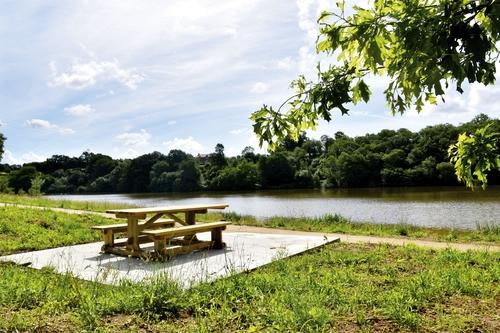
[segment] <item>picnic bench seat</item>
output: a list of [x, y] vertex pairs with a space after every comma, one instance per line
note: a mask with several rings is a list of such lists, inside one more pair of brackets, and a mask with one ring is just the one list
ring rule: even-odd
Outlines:
[[[127, 223], [122, 223], [118, 224], [101, 225], [90, 227], [93, 229], [102, 231], [103, 239], [104, 242], [103, 249], [114, 246], [119, 244], [115, 243], [114, 235], [117, 233], [123, 233], [127, 232]], [[146, 227], [149, 229], [154, 229], [166, 227], [174, 227], [176, 222], [172, 219], [159, 219], [151, 223]], [[138, 228], [144, 227], [147, 221], [142, 221], [138, 223]], [[141, 243], [151, 241], [148, 237], [141, 237]]]
[[[156, 253], [163, 255], [171, 256], [179, 254], [207, 248], [217, 249], [221, 249], [225, 247], [225, 245], [222, 241], [222, 231], [232, 222], [222, 221], [203, 223], [172, 228], [167, 228], [152, 230], [142, 230], [141, 235], [149, 236], [154, 242], [154, 248]], [[197, 233], [206, 232], [211, 230], [211, 241], [199, 241], [193, 236]], [[173, 240], [174, 237], [186, 236], [183, 240], [179, 239]], [[167, 245], [172, 245], [174, 246], [167, 247]]]

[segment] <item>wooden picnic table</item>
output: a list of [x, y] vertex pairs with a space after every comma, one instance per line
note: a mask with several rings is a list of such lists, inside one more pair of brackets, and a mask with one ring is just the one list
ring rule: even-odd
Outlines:
[[[140, 246], [141, 243], [154, 242], [156, 254], [161, 254], [170, 256], [206, 248], [221, 248], [225, 246], [222, 240], [222, 231], [229, 222], [224, 221], [196, 224], [196, 214], [206, 214], [209, 209], [225, 209], [229, 204], [195, 204], [191, 205], [121, 209], [106, 211], [118, 217], [126, 219], [127, 223], [108, 226], [96, 226], [92, 228], [103, 231], [104, 244], [102, 250], [105, 252], [128, 256], [134, 256], [141, 257], [147, 254]], [[195, 233], [212, 231], [212, 241], [199, 241]], [[127, 237], [126, 242], [115, 242], [113, 234], [126, 231]], [[183, 235], [185, 239], [175, 239]], [[161, 219], [165, 215], [168, 219]], [[176, 222], [179, 226], [175, 226]]]

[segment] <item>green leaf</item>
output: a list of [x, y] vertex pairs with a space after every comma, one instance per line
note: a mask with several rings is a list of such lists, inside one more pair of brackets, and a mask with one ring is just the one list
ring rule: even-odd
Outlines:
[[317, 21], [319, 23], [326, 21], [326, 20], [333, 14], [327, 11], [322, 11]]
[[366, 104], [369, 100], [371, 92], [370, 92], [369, 88], [365, 83], [363, 80], [360, 80], [358, 84], [361, 96]]
[[318, 41], [316, 48], [316, 49], [318, 53], [324, 52], [331, 49], [332, 44], [330, 40], [323, 40], [319, 42]]
[[337, 7], [342, 11], [344, 11], [345, 7], [345, 1], [343, 0], [342, 1], [338, 1], [336, 4]]

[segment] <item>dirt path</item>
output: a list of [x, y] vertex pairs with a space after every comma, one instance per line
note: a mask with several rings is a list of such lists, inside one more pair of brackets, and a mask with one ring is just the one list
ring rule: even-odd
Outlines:
[[[278, 234], [307, 235], [321, 235], [333, 237], [339, 237], [341, 242], [352, 243], [363, 243], [401, 245], [406, 245], [410, 244], [422, 247], [437, 249], [444, 249], [448, 248], [461, 251], [474, 250], [481, 250], [493, 252], [500, 252], [500, 245], [469, 243], [461, 243], [443, 242], [427, 240], [412, 239], [400, 237], [363, 236], [361, 235], [339, 234], [315, 232], [297, 231], [281, 229], [260, 227], [240, 225], [229, 225], [226, 232], [244, 232], [255, 233]], [[12, 206], [24, 208], [44, 209], [48, 209], [60, 212], [75, 214], [94, 214], [109, 218], [115, 218], [114, 214], [62, 208], [43, 207], [8, 203], [0, 203], [0, 206]]]
[[322, 235], [334, 237], [339, 237], [341, 242], [352, 243], [368, 243], [377, 244], [406, 245], [411, 244], [423, 247], [438, 249], [444, 249], [449, 248], [461, 251], [474, 250], [482, 250], [494, 252], [500, 252], [500, 246], [496, 245], [472, 243], [452, 243], [426, 240], [412, 239], [400, 237], [365, 236], [361, 235], [341, 234], [314, 232], [296, 231], [290, 230], [249, 226], [231, 225], [226, 230], [230, 232], [243, 232], [264, 233], [313, 235]]

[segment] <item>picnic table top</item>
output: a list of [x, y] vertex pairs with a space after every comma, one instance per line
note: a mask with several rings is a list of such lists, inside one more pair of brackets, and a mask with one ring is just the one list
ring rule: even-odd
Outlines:
[[116, 214], [128, 214], [132, 215], [139, 214], [137, 215], [147, 214], [170, 213], [193, 212], [199, 211], [203, 211], [209, 209], [224, 209], [230, 205], [224, 203], [222, 204], [199, 204], [187, 205], [173, 206], [151, 207], [140, 208], [120, 209], [108, 210], [107, 213]]

